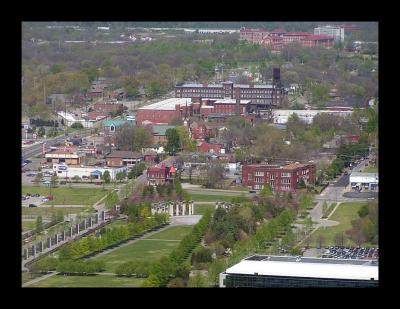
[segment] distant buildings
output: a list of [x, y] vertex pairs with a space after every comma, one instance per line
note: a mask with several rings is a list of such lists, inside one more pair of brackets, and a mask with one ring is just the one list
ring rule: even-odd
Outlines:
[[130, 151], [114, 151], [106, 157], [107, 162], [107, 166], [114, 167], [120, 167], [124, 166], [131, 167], [137, 163], [142, 162], [143, 158], [142, 154]]
[[312, 124], [313, 120], [316, 115], [324, 113], [331, 114], [343, 117], [353, 114], [353, 109], [348, 107], [332, 107], [332, 108], [321, 110], [286, 110], [280, 109], [282, 110], [276, 109], [272, 110], [273, 124], [286, 124], [289, 118], [293, 114], [297, 114], [300, 120], [308, 124]]
[[345, 34], [344, 35], [345, 30], [343, 27], [337, 26], [325, 25], [327, 26], [320, 26], [316, 28], [314, 28], [314, 34], [317, 35], [324, 35], [333, 36], [336, 43], [337, 42], [344, 42], [344, 38]]
[[174, 166], [167, 167], [163, 162], [161, 165], [157, 165], [152, 167], [148, 167], [146, 175], [147, 177], [147, 185], [161, 185], [172, 182], [175, 176], [176, 172], [176, 170]]
[[242, 172], [242, 184], [254, 190], [260, 190], [264, 189], [265, 185], [269, 184], [274, 191], [279, 192], [295, 192], [298, 188], [300, 180], [303, 179], [305, 184], [310, 184], [314, 185], [316, 180], [316, 168], [315, 164], [301, 164], [297, 162], [281, 166], [279, 165], [267, 165], [257, 164], [243, 165]]
[[250, 43], [258, 44], [267, 47], [271, 48], [272, 51], [279, 53], [282, 48], [289, 45], [297, 44], [304, 47], [319, 47], [330, 48], [333, 46], [335, 38], [333, 35], [327, 35], [324, 33], [316, 34], [315, 32], [313, 36], [313, 34], [305, 32], [288, 32], [283, 29], [277, 29], [272, 31], [259, 29], [242, 28], [240, 31], [240, 36], [239, 40], [246, 41]]

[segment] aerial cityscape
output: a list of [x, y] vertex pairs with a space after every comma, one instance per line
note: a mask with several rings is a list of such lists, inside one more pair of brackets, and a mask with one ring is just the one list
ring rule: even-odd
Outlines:
[[250, 288], [287, 287], [293, 288], [316, 287], [360, 288], [379, 286], [378, 196], [379, 192], [378, 90], [378, 22], [334, 21], [286, 22], [175, 22], [171, 21], [135, 22], [48, 22], [22, 22], [21, 114], [21, 236], [21, 286], [29, 288], [57, 287]]

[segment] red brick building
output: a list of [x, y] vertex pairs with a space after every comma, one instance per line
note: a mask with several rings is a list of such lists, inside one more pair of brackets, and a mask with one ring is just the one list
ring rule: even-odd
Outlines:
[[115, 103], [98, 103], [94, 104], [93, 108], [95, 112], [104, 112], [108, 113], [117, 112], [123, 112], [124, 109], [124, 105], [123, 104]]
[[242, 169], [242, 184], [254, 190], [262, 190], [267, 183], [277, 192], [296, 192], [297, 190], [300, 179], [303, 178], [306, 184], [310, 184], [314, 185], [316, 180], [316, 168], [315, 164], [301, 164], [296, 162], [284, 166], [274, 165], [244, 165]]
[[211, 134], [211, 129], [209, 128], [204, 124], [200, 124], [196, 122], [195, 122], [190, 125], [190, 132], [192, 140], [204, 141], [207, 136], [208, 138]]
[[161, 165], [157, 165], [152, 167], [147, 168], [147, 185], [160, 185], [170, 182], [172, 182], [175, 176], [176, 172], [176, 170], [174, 166], [169, 167], [162, 163]]
[[193, 111], [192, 103], [190, 98], [173, 98], [165, 100], [139, 108], [136, 117], [136, 121], [138, 125], [145, 124], [170, 124], [177, 120], [177, 119], [185, 117], [185, 115], [190, 116], [192, 115]]
[[197, 145], [197, 151], [199, 152], [206, 153], [210, 153], [221, 154], [223, 147], [223, 145], [221, 144], [211, 144], [206, 142], [202, 142], [198, 147]]
[[269, 32], [265, 30], [251, 29], [242, 28], [240, 31], [240, 39], [255, 44], [259, 44], [270, 48], [274, 51], [278, 52], [284, 47], [293, 44], [298, 44], [304, 47], [320, 47], [331, 48], [334, 43], [334, 37], [326, 35], [315, 35], [311, 33], [301, 32], [287, 32], [283, 29], [277, 29]]

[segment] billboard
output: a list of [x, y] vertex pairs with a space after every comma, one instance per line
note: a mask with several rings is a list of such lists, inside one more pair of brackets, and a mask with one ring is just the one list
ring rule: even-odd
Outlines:
[[59, 170], [57, 171], [67, 171], [68, 167], [65, 165], [58, 165], [57, 169]]

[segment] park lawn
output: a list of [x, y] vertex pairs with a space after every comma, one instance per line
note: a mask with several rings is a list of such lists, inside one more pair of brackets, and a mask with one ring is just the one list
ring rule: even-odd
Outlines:
[[132, 278], [123, 277], [119, 277], [112, 275], [106, 275], [84, 276], [70, 276], [56, 275], [46, 279], [45, 279], [27, 287], [140, 287], [143, 283], [145, 279], [130, 277]]
[[193, 227], [194, 226], [186, 225], [182, 225], [184, 226], [179, 226], [171, 227], [160, 232], [154, 234], [149, 237], [145, 238], [148, 239], [155, 239], [176, 240], [182, 240], [186, 235], [190, 233]]
[[125, 226], [128, 224], [126, 220], [115, 220], [106, 226], [107, 228], [111, 228]]
[[22, 232], [23, 232], [34, 229], [35, 227], [35, 221], [22, 221]]
[[[41, 208], [40, 206], [34, 208], [22, 207], [22, 215], [40, 215], [43, 217], [51, 216], [53, 212], [51, 207], [43, 207]], [[82, 212], [83, 212], [88, 208], [84, 207], [53, 207], [55, 213], [56, 213], [60, 211], [65, 215], [70, 214], [76, 214]]]
[[371, 173], [378, 173], [378, 167], [372, 166], [368, 166], [364, 171], [364, 172]]
[[195, 204], [194, 207], [194, 215], [203, 215], [207, 210], [211, 210], [209, 211], [213, 212], [215, 211], [215, 205], [213, 204]]
[[[316, 241], [320, 235], [325, 236], [324, 246], [335, 246], [335, 235], [342, 232], [344, 233], [351, 228], [351, 221], [358, 218], [358, 211], [365, 203], [341, 203], [336, 209], [329, 219], [335, 221], [340, 222], [340, 224], [336, 226], [328, 227], [324, 228], [320, 228], [312, 234], [312, 239], [311, 246], [318, 246]], [[345, 245], [352, 246], [357, 246], [354, 242], [347, 237]]]
[[[234, 196], [215, 195], [210, 195], [194, 194], [190, 194], [190, 199], [196, 201], [222, 201], [231, 202], [232, 198], [236, 197]], [[239, 194], [238, 196], [240, 196]]]
[[[106, 272], [115, 272], [116, 268], [121, 264], [130, 261], [136, 261], [141, 262], [143, 261], [154, 262], [158, 260], [162, 257], [168, 255], [179, 245], [180, 241], [167, 241], [170, 240], [179, 240], [184, 237], [184, 233], [188, 234], [192, 228], [186, 227], [184, 228], [180, 227], [172, 227], [166, 230], [172, 229], [172, 231], [162, 231], [154, 234], [146, 239], [156, 239], [154, 240], [139, 240], [136, 242], [94, 259], [95, 260], [104, 261], [105, 263]], [[157, 239], [165, 239], [163, 240], [155, 240]]]
[[[102, 190], [102, 188], [78, 188], [58, 187], [56, 188], [51, 188], [51, 193], [54, 197], [55, 200], [44, 203], [46, 205], [92, 205], [95, 203], [107, 194], [108, 194], [109, 190]], [[22, 194], [24, 195], [27, 193], [35, 194], [37, 193], [42, 196], [46, 196], [50, 195], [50, 188], [44, 187], [26, 186], [22, 186]]]

